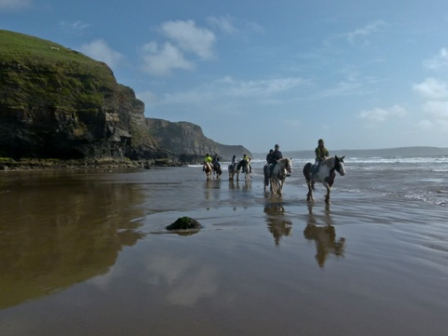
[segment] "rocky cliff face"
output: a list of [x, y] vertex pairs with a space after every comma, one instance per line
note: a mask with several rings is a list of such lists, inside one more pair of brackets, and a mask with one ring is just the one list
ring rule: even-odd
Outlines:
[[25, 157], [70, 158], [98, 158], [107, 157], [118, 158], [146, 156], [163, 156], [164, 152], [148, 134], [144, 121], [144, 104], [136, 99], [133, 90], [117, 83], [110, 69], [103, 63], [94, 61], [81, 54], [53, 43], [28, 36], [4, 31], [0, 32], [0, 155], [16, 158]]
[[[103, 63], [95, 61], [77, 52], [52, 42], [21, 34], [0, 30], [0, 157], [23, 158], [58, 158], [67, 159], [108, 158], [140, 160], [139, 159], [175, 158], [188, 156], [203, 155], [207, 152], [227, 153], [224, 146], [204, 137], [201, 128], [190, 123], [173, 123], [157, 120], [144, 120], [144, 104], [136, 98], [133, 90], [117, 83], [112, 71]], [[234, 150], [244, 151], [237, 146]]]
[[213, 154], [216, 153], [221, 157], [225, 159], [231, 159], [234, 154], [240, 159], [245, 152], [248, 156], [253, 156], [247, 149], [240, 145], [231, 146], [218, 143], [206, 137], [203, 133], [202, 129], [197, 125], [187, 122], [171, 122], [161, 119], [148, 118], [146, 121], [151, 137], [176, 156], [182, 156], [189, 158], [202, 157], [207, 153]]

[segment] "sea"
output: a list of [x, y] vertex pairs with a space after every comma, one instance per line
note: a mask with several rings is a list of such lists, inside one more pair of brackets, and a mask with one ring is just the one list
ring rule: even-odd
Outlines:
[[[344, 159], [346, 174], [335, 178], [329, 205], [324, 202], [325, 188], [316, 183], [315, 202], [306, 201], [307, 187], [302, 173], [303, 165], [314, 160], [312, 156], [292, 156], [293, 173], [286, 179], [282, 196], [273, 195], [264, 187], [262, 171], [265, 160], [252, 159], [252, 175], [230, 180], [227, 169], [229, 162], [222, 162], [223, 174], [218, 178], [207, 179], [200, 165], [144, 169], [99, 168], [91, 169], [0, 171], [0, 336], [152, 335], [263, 336], [317, 335], [372, 336], [420, 335], [446, 336], [448, 328], [448, 155], [398, 155], [347, 155]], [[185, 216], [196, 219], [203, 227], [193, 231], [167, 231], [166, 226]]]

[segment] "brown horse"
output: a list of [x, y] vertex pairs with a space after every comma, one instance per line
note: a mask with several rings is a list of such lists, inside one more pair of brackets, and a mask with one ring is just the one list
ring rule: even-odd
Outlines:
[[204, 162], [203, 166], [203, 170], [206, 174], [207, 180], [211, 179], [212, 178], [213, 168], [211, 163], [209, 162]]

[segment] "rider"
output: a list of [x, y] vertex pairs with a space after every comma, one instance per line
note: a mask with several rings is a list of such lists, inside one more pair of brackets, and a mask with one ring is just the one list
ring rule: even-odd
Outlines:
[[315, 152], [316, 156], [315, 161], [315, 163], [312, 167], [312, 177], [315, 177], [315, 175], [319, 170], [321, 163], [330, 155], [326, 147], [325, 149], [324, 140], [319, 138], [318, 143], [318, 147], [316, 147]]
[[275, 148], [274, 152], [273, 153], [273, 158], [275, 161], [275, 163], [279, 160], [283, 158], [281, 151], [279, 150], [279, 146], [277, 143], [274, 148]]
[[205, 164], [208, 163], [212, 163], [213, 159], [212, 158], [209, 154], [210, 153], [207, 153], [204, 158], [203, 163], [203, 171], [205, 171]]
[[279, 149], [279, 145], [277, 144], [275, 144], [273, 153], [272, 154], [272, 164], [270, 168], [270, 175], [272, 175], [273, 170], [278, 161], [279, 160], [283, 158], [281, 151]]
[[252, 173], [251, 165], [250, 164], [251, 159], [248, 155], [247, 157], [246, 154], [243, 154], [243, 158], [242, 160], [246, 161], [249, 167], [249, 172]]
[[273, 149], [270, 149], [268, 155], [267, 153], [266, 160], [267, 164], [270, 164], [274, 162], [273, 153]]

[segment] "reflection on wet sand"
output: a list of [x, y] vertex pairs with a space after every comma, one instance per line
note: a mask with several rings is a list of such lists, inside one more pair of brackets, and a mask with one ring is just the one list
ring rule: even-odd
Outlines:
[[318, 216], [313, 214], [313, 206], [310, 202], [308, 205], [308, 212], [309, 210], [307, 225], [304, 231], [305, 238], [315, 241], [316, 247], [316, 259], [320, 267], [324, 267], [324, 266], [329, 254], [333, 254], [337, 256], [343, 256], [344, 252], [345, 238], [340, 238], [337, 242], [335, 228], [332, 221], [330, 209], [330, 205], [326, 203], [325, 212], [323, 219], [325, 225], [317, 225]]
[[9, 181], [0, 194], [0, 209], [2, 216], [0, 224], [0, 233], [3, 237], [0, 241], [0, 309], [16, 305], [27, 300], [50, 294], [55, 291], [83, 281], [99, 274], [106, 273], [115, 262], [122, 247], [134, 245], [143, 235], [136, 231], [140, 224], [130, 221], [140, 215], [130, 206], [139, 203], [144, 196], [129, 184], [103, 184], [81, 177], [65, 176], [41, 177], [35, 181], [27, 179], [27, 183], [21, 183], [20, 174], [18, 179]]
[[246, 191], [251, 189], [252, 185], [251, 184], [251, 180], [250, 179], [244, 180], [243, 184], [242, 182], [242, 187], [241, 188], [240, 183], [237, 179], [236, 183], [234, 180], [229, 180], [229, 189], [241, 189]]
[[282, 204], [274, 203], [267, 203], [265, 206], [264, 211], [266, 215], [266, 220], [269, 232], [274, 236], [275, 245], [279, 245], [280, 241], [283, 236], [290, 236], [292, 229], [292, 222], [284, 217], [285, 210]]

